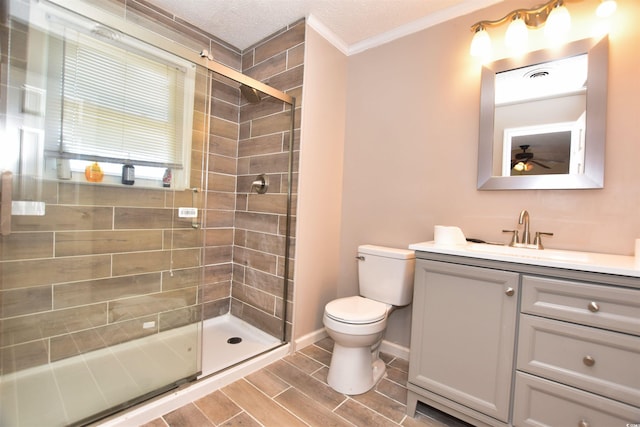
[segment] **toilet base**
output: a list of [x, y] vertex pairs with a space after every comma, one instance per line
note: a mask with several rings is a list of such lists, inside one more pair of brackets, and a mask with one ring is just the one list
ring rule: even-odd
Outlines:
[[372, 354], [371, 347], [347, 347], [334, 343], [333, 353], [329, 369], [327, 381], [330, 386], [337, 391], [349, 395], [355, 395], [364, 393], [373, 388], [384, 375], [386, 371], [386, 366], [384, 362], [377, 357], [377, 350]]

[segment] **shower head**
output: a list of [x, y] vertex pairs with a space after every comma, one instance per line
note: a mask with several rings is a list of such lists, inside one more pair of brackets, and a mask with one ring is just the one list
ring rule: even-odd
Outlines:
[[254, 88], [244, 84], [243, 83], [240, 87], [240, 92], [241, 90], [242, 95], [248, 102], [252, 104], [256, 104], [260, 102], [261, 100], [261, 96], [258, 90]]

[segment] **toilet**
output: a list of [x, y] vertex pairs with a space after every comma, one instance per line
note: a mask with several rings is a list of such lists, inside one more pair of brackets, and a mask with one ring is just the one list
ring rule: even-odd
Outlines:
[[385, 364], [379, 357], [379, 347], [387, 325], [387, 320], [394, 308], [408, 305], [412, 302], [415, 259], [414, 251], [371, 245], [360, 245], [358, 249], [358, 261], [359, 295], [337, 299], [326, 304], [323, 317], [323, 323], [328, 334], [335, 342], [327, 380], [329, 385], [336, 391], [350, 395], [362, 394], [374, 387], [384, 374], [386, 369]]

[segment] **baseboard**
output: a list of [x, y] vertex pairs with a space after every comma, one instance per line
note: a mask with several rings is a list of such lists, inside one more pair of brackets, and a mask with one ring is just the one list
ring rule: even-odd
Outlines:
[[392, 355], [408, 361], [409, 359], [410, 349], [406, 347], [400, 345], [389, 341], [383, 340], [380, 347], [380, 351], [384, 353]]
[[[318, 341], [327, 337], [326, 329], [322, 328], [303, 336], [295, 340], [294, 347], [294, 351], [298, 351], [303, 348], [313, 344]], [[405, 360], [409, 360], [410, 349], [395, 343], [385, 340], [383, 340], [380, 346], [380, 351]]]
[[299, 351], [299, 350], [315, 343], [327, 337], [326, 329], [322, 328], [317, 330], [303, 336], [295, 340], [294, 347], [293, 351]]

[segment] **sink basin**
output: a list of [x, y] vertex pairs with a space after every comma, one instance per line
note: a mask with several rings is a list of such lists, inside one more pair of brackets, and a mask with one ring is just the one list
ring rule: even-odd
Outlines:
[[470, 243], [464, 247], [464, 249], [475, 252], [489, 254], [504, 255], [508, 256], [530, 258], [543, 260], [573, 262], [586, 263], [590, 261], [590, 253], [563, 250], [545, 249], [540, 250], [530, 248], [514, 247], [503, 245], [497, 245], [477, 243]]

